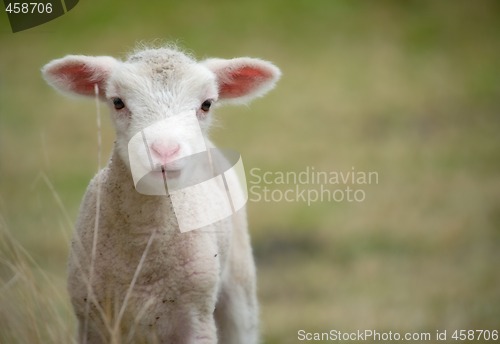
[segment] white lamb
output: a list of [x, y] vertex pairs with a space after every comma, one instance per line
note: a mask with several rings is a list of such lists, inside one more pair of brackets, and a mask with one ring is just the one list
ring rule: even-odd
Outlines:
[[[206, 147], [214, 147], [206, 136], [212, 120], [211, 106], [220, 101], [246, 102], [271, 90], [280, 76], [280, 70], [269, 62], [254, 58], [210, 59], [199, 62], [174, 47], [137, 50], [125, 62], [106, 56], [93, 57], [71, 55], [48, 63], [42, 70], [44, 78], [56, 89], [80, 95], [97, 96], [109, 105], [117, 137], [111, 158], [106, 166], [92, 180], [85, 195], [77, 222], [69, 262], [68, 288], [79, 325], [79, 343], [216, 343], [241, 344], [258, 342], [258, 311], [255, 268], [248, 232], [245, 208], [234, 215], [199, 229], [181, 232], [178, 219], [193, 216], [193, 209], [204, 209], [205, 195], [177, 194], [176, 205], [169, 196], [152, 196], [138, 192], [132, 176], [130, 156], [134, 156], [134, 163], [149, 168], [154, 180], [168, 179], [175, 184], [200, 170], [210, 168], [210, 164], [198, 162], [184, 162], [179, 158], [199, 153], [197, 134], [201, 130]], [[160, 126], [161, 130], [150, 131], [145, 142], [148, 154], [128, 146], [133, 136], [166, 119], [169, 125]], [[208, 193], [227, 192], [212, 187], [204, 191]], [[214, 209], [214, 204], [207, 204], [207, 209]]]

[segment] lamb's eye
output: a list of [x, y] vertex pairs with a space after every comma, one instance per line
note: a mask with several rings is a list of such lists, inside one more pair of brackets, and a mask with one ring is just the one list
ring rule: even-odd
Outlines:
[[202, 111], [207, 112], [209, 111], [211, 106], [213, 102], [213, 100], [209, 99], [207, 100], [206, 100], [202, 103], [201, 108]]
[[125, 106], [124, 102], [119, 98], [114, 98], [112, 99], [114, 107], [117, 110], [123, 109]]

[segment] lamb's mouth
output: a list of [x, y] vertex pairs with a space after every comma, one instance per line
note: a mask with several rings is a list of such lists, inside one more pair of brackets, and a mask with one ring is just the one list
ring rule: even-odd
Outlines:
[[163, 166], [158, 169], [151, 170], [148, 174], [149, 176], [155, 179], [166, 180], [170, 180], [178, 178], [181, 176], [182, 170], [178, 169], [178, 170], [171, 169], [167, 169]]
[[161, 171], [160, 171], [154, 173], [159, 173], [162, 178], [167, 179], [174, 179], [179, 177], [182, 171], [183, 170], [177, 169], [168, 169], [168, 167], [164, 165], [161, 166]]

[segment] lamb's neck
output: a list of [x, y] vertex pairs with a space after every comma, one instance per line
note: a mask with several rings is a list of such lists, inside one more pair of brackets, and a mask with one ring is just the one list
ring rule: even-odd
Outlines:
[[107, 182], [105, 183], [107, 190], [107, 194], [111, 195], [109, 202], [115, 203], [114, 209], [117, 217], [122, 221], [125, 226], [151, 225], [153, 227], [177, 227], [177, 223], [171, 202], [169, 196], [154, 196], [144, 195], [140, 193], [135, 189], [133, 179], [129, 168], [115, 150], [112, 155], [107, 168]]

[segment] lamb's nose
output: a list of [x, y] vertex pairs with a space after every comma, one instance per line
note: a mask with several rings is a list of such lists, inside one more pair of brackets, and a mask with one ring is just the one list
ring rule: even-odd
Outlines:
[[156, 140], [151, 146], [151, 150], [155, 157], [156, 157], [164, 164], [174, 160], [175, 156], [180, 150], [180, 144], [165, 140]]

